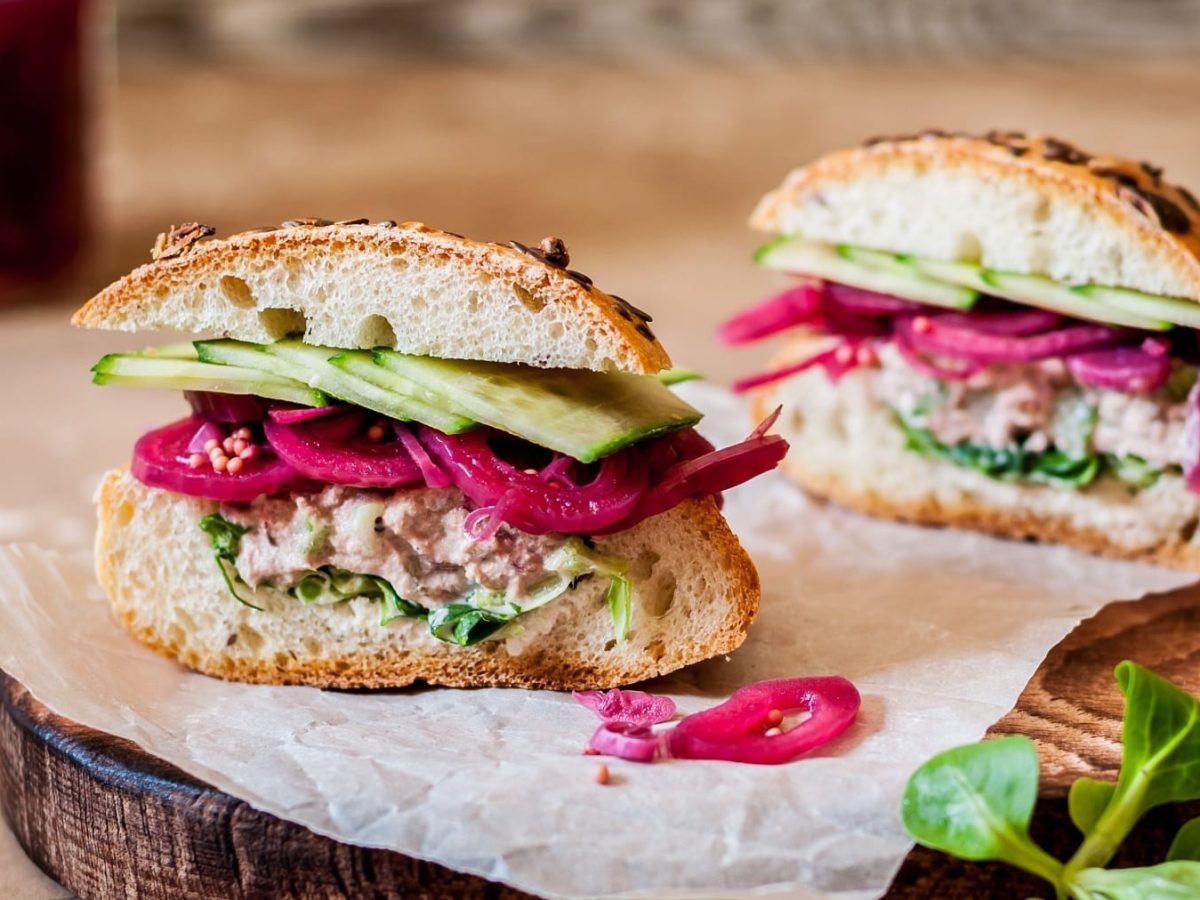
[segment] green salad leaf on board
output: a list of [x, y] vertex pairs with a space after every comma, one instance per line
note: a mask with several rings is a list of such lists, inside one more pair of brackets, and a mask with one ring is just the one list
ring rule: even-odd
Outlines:
[[1200, 799], [1200, 700], [1150, 671], [1127, 660], [1116, 667], [1115, 676], [1125, 700], [1122, 765], [1116, 783], [1081, 778], [1073, 784], [1068, 797], [1069, 816], [1084, 838], [1078, 849], [1066, 863], [1052, 857], [1032, 840], [1029, 831], [1038, 789], [1038, 764], [1033, 742], [1019, 735], [955, 748], [935, 756], [912, 775], [903, 796], [901, 814], [906, 829], [919, 844], [965, 859], [1003, 861], [1039, 876], [1051, 885], [1055, 897], [1079, 900], [1149, 900], [1200, 897], [1200, 818], [1188, 822], [1179, 830], [1163, 864], [1147, 867], [1109, 870], [1105, 868], [1134, 826], [1147, 811], [1163, 804]]

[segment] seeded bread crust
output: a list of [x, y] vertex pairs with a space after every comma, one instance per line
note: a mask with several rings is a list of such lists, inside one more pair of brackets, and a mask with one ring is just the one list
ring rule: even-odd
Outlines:
[[[1180, 476], [1164, 475], [1151, 487], [1137, 492], [1108, 478], [1079, 491], [997, 481], [975, 471], [906, 450], [902, 432], [887, 409], [875, 401], [870, 388], [871, 370], [854, 370], [833, 384], [819, 367], [756, 390], [750, 399], [755, 422], [781, 403], [785, 408], [774, 429], [792, 443], [781, 469], [809, 493], [872, 516], [925, 525], [958, 527], [1014, 539], [1064, 544], [1094, 554], [1161, 565], [1189, 571], [1200, 571], [1200, 495], [1191, 492]], [[827, 344], [827, 337], [797, 331], [771, 363], [775, 369], [807, 358]]]
[[760, 230], [935, 258], [979, 262], [992, 269], [1042, 275], [1072, 284], [1089, 283], [1120, 287], [1200, 301], [1200, 206], [1191, 192], [1164, 181], [1159, 167], [1115, 156], [1091, 154], [1053, 137], [994, 131], [983, 137], [928, 131], [916, 135], [875, 139], [860, 147], [836, 151], [790, 173], [781, 186], [762, 198], [749, 223]]
[[308, 221], [211, 240], [208, 226], [186, 226], [160, 238], [155, 262], [140, 267], [100, 292], [77, 312], [72, 321], [75, 326], [126, 331], [169, 329], [266, 343], [299, 332], [308, 343], [345, 348], [389, 347], [412, 354], [521, 363], [532, 365], [652, 374], [670, 366], [670, 359], [649, 328], [649, 318], [626, 301], [598, 290], [586, 276], [521, 249], [471, 240], [418, 223], [336, 224]]
[[[236, 681], [348, 689], [401, 687], [417, 682], [456, 687], [504, 686], [564, 690], [609, 688], [652, 678], [738, 648], [757, 613], [760, 593], [757, 571], [711, 499], [692, 499], [627, 531], [597, 540], [600, 550], [634, 561], [633, 623], [627, 641], [615, 645], [603, 579], [585, 579], [568, 594], [522, 618], [529, 635], [462, 648], [432, 639], [424, 622], [400, 619], [381, 627], [377, 602], [360, 599], [330, 606], [310, 606], [277, 594], [262, 613], [239, 604], [225, 588], [207, 539], [195, 523], [218, 504], [143, 486], [124, 470], [109, 472], [100, 486], [96, 562], [98, 578], [123, 626], [141, 643], [204, 674]], [[510, 652], [512, 640], [525, 640], [520, 652]]]

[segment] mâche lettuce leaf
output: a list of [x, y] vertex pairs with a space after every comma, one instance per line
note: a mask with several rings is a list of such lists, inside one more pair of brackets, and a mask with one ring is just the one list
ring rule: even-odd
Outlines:
[[1126, 660], [1115, 667], [1116, 680], [1126, 700], [1123, 730], [1123, 758], [1116, 784], [1082, 778], [1071, 787], [1068, 806], [1072, 821], [1084, 836], [1081, 844], [1066, 864], [1054, 858], [1034, 842], [1028, 830], [1037, 794], [1039, 768], [1033, 743], [1027, 737], [1013, 736], [955, 748], [933, 758], [913, 774], [902, 798], [902, 816], [906, 829], [920, 844], [969, 860], [1001, 860], [1039, 876], [1052, 884], [1055, 897], [1079, 900], [1135, 900], [1200, 896], [1200, 820], [1191, 820], [1179, 831], [1164, 862], [1154, 866], [1110, 870], [1106, 867], [1137, 822], [1154, 806], [1200, 799], [1200, 700], [1150, 671]]
[[380, 601], [382, 626], [400, 618], [427, 619], [431, 634], [440, 640], [463, 646], [514, 636], [522, 631], [517, 617], [556, 600], [574, 587], [581, 579], [593, 575], [610, 579], [606, 598], [614, 623], [615, 637], [618, 643], [627, 637], [632, 616], [632, 585], [627, 576], [628, 564], [624, 559], [599, 553], [583, 539], [574, 535], [545, 559], [546, 575], [515, 601], [502, 592], [477, 585], [457, 601], [431, 610], [401, 596], [385, 578], [324, 565], [302, 573], [290, 586], [270, 584], [248, 585], [237, 572], [236, 563], [241, 538], [250, 530], [213, 513], [201, 519], [199, 526], [211, 538], [215, 557], [229, 591], [241, 603], [256, 610], [263, 611], [239, 592], [238, 587], [248, 590], [276, 589], [309, 605], [332, 605], [360, 598]]

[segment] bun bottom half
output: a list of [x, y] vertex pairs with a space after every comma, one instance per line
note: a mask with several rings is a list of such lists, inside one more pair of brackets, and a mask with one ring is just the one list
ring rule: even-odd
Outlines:
[[[1200, 499], [1178, 475], [1164, 474], [1149, 488], [1135, 490], [1113, 477], [1103, 477], [1082, 490], [1000, 481], [947, 461], [924, 456], [905, 448], [905, 437], [889, 409], [873, 397], [870, 370], [854, 370], [834, 384], [818, 366], [757, 390], [751, 399], [756, 422], [780, 404], [784, 410], [775, 427], [792, 445], [780, 468], [810, 494], [872, 516], [925, 525], [970, 529], [1012, 539], [1060, 543], [1094, 554], [1200, 572]], [[822, 345], [819, 337], [804, 335], [794, 338], [774, 362], [777, 367], [805, 358]]]
[[607, 580], [595, 577], [582, 579], [569, 593], [520, 617], [525, 634], [463, 647], [433, 639], [424, 620], [398, 619], [383, 627], [377, 601], [361, 598], [333, 605], [306, 605], [282, 592], [269, 592], [262, 612], [242, 605], [227, 591], [207, 536], [196, 526], [201, 517], [217, 510], [217, 504], [141, 485], [125, 469], [108, 472], [99, 489], [99, 527], [96, 544], [97, 574], [118, 619], [137, 640], [199, 672], [229, 680], [346, 689], [403, 687], [417, 682], [455, 687], [506, 686], [560, 690], [602, 689], [646, 680], [738, 648], [756, 615], [761, 589], [752, 563], [711, 499], [694, 499], [621, 533], [596, 539], [601, 552], [629, 559], [634, 580], [632, 622], [627, 639], [617, 644], [606, 599]]

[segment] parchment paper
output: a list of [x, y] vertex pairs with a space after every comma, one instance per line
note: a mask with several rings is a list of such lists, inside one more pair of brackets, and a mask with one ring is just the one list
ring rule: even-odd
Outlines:
[[[977, 738], [1009, 708], [1050, 647], [1105, 602], [1178, 587], [1192, 579], [1176, 573], [1086, 557], [1066, 550], [878, 522], [812, 503], [774, 474], [728, 494], [726, 512], [759, 566], [764, 588], [762, 612], [745, 645], [728, 659], [710, 661], [649, 686], [674, 696], [685, 714], [712, 705], [740, 685], [768, 677], [836, 673], [853, 679], [865, 697], [860, 719], [841, 739], [811, 757], [779, 768], [677, 761], [647, 765], [612, 761], [613, 783], [603, 787], [591, 781], [596, 759], [579, 755], [596, 721], [566, 695], [513, 690], [421, 690], [364, 695], [230, 684], [192, 674], [138, 646], [112, 623], [84, 553], [17, 545], [0, 549], [0, 665], [60, 714], [121, 736], [261, 809], [341, 840], [400, 851], [545, 895], [873, 897], [883, 892], [910, 846], [898, 821], [898, 799], [907, 776], [932, 753]], [[691, 387], [690, 399], [710, 412], [705, 431], [721, 441], [736, 440], [747, 429], [737, 401], [713, 387]]]

